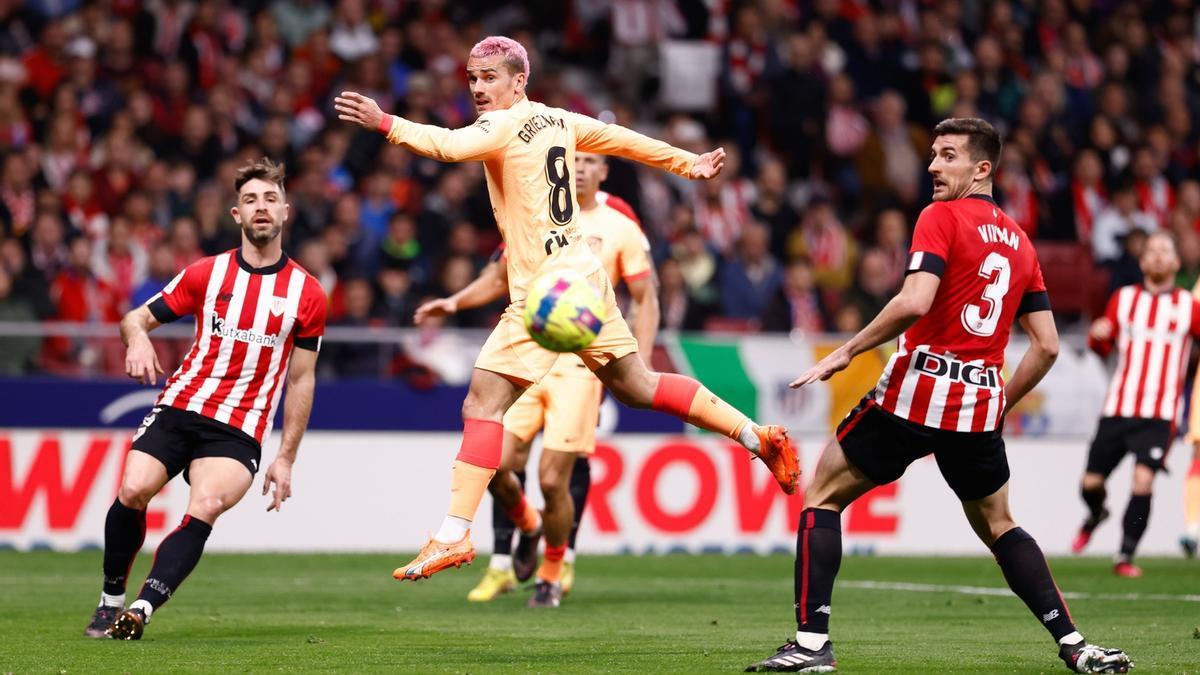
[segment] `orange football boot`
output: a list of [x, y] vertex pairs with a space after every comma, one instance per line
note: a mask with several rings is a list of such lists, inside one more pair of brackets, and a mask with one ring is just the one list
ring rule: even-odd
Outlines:
[[777, 425], [756, 426], [754, 430], [760, 441], [759, 457], [770, 470], [783, 491], [790, 496], [797, 491], [801, 472], [799, 466], [797, 451], [791, 440], [785, 427]]
[[476, 553], [468, 532], [459, 542], [443, 543], [431, 538], [412, 561], [394, 570], [393, 577], [398, 580], [418, 580], [423, 579], [452, 566], [458, 568], [465, 564], [469, 565], [475, 559]]

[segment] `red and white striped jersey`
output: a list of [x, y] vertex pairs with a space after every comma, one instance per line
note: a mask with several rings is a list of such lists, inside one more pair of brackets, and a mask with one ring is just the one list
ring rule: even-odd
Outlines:
[[156, 404], [195, 412], [238, 429], [260, 442], [270, 433], [293, 346], [318, 352], [326, 318], [326, 299], [319, 282], [286, 255], [269, 267], [253, 268], [244, 260], [240, 248], [200, 260], [188, 266], [147, 303], [157, 321], [165, 323], [191, 313], [196, 319], [196, 339], [179, 368], [169, 377]]
[[929, 311], [900, 336], [897, 351], [892, 355], [876, 387], [874, 397], [881, 408], [904, 419], [933, 428], [964, 432], [992, 431], [999, 427], [1005, 404], [1002, 368], [1013, 321], [1021, 314], [1050, 308], [1036, 253], [1026, 233], [987, 196], [975, 195], [964, 199], [933, 203], [921, 213], [914, 231], [907, 272], [929, 272], [942, 278]]
[[1118, 359], [1102, 412], [1105, 417], [1164, 419], [1174, 423], [1193, 338], [1200, 336], [1200, 305], [1188, 290], [1176, 288], [1166, 292], [1154, 294], [1141, 285], [1130, 285], [1117, 290], [1110, 299], [1105, 314], [1114, 327], [1112, 336], [1107, 340], [1089, 339], [1089, 347], [1105, 358], [1115, 346], [1119, 349]]

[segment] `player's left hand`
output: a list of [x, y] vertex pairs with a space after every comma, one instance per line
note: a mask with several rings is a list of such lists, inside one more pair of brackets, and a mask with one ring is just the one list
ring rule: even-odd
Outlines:
[[690, 178], [695, 179], [709, 179], [718, 175], [723, 169], [726, 156], [726, 152], [722, 146], [716, 149], [698, 156], [693, 165], [690, 174]]
[[789, 384], [790, 388], [796, 389], [816, 381], [827, 381], [831, 376], [847, 367], [851, 360], [849, 353], [839, 347], [821, 360], [798, 378]]
[[378, 130], [383, 117], [383, 112], [379, 106], [373, 99], [353, 91], [345, 91], [335, 98], [335, 109], [338, 113], [338, 119], [345, 121], [355, 123], [369, 130]]
[[262, 495], [266, 495], [274, 482], [274, 491], [272, 497], [272, 503], [267, 507], [267, 511], [281, 510], [281, 504], [291, 496], [291, 479], [292, 463], [282, 458], [276, 458], [268, 468], [265, 474]]

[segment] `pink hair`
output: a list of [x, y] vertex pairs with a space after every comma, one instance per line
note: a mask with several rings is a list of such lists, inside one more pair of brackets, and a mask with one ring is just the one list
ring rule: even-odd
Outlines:
[[472, 49], [469, 56], [473, 58], [485, 58], [495, 56], [503, 56], [503, 62], [514, 74], [523, 72], [528, 80], [530, 73], [530, 66], [527, 51], [519, 42], [504, 36], [489, 36], [477, 43]]

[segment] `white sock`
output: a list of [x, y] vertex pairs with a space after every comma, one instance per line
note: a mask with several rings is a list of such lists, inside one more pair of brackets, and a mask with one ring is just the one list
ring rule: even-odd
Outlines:
[[1187, 533], [1190, 538], [1195, 539], [1200, 539], [1200, 522], [1195, 522], [1197, 523], [1192, 523], [1187, 526]]
[[796, 631], [796, 642], [802, 647], [809, 650], [814, 651], [820, 650], [828, 640], [828, 633], [817, 633]]
[[153, 606], [146, 600], [138, 599], [133, 602], [128, 609], [141, 609], [144, 615], [146, 622], [149, 622], [154, 610]]
[[100, 606], [124, 608], [125, 605], [126, 595], [123, 593], [119, 595], [110, 595], [103, 592], [102, 591], [100, 599]]
[[1074, 645], [1084, 642], [1084, 637], [1079, 632], [1075, 631], [1065, 636], [1058, 641], [1060, 645]]
[[569, 564], [573, 564], [575, 561], [575, 550], [572, 548], [568, 548], [565, 553], [563, 559], [564, 563]]
[[468, 534], [472, 521], [467, 519], [449, 515], [447, 515], [443, 521], [439, 530], [434, 536], [434, 539], [442, 543], [452, 543], [460, 541]]
[[507, 572], [513, 570], [512, 556], [503, 554], [493, 554], [490, 559], [489, 564], [489, 568], [498, 570], [502, 572]]
[[739, 435], [738, 441], [751, 453], [758, 455], [760, 448], [760, 442], [759, 438], [755, 432], [756, 425], [752, 422], [748, 422], [742, 429]]

